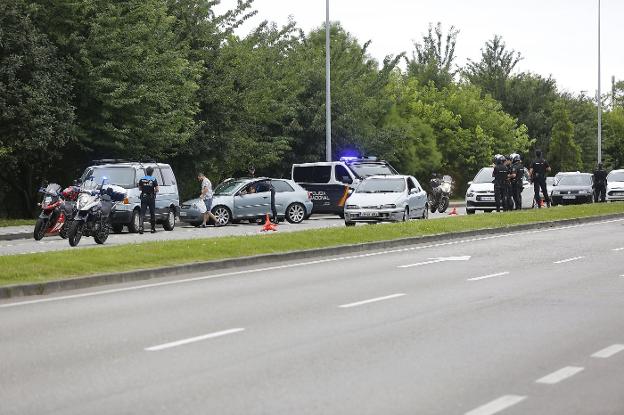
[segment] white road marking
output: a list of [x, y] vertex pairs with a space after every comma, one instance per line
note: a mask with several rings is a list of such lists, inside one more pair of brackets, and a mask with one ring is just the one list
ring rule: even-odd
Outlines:
[[505, 271], [505, 272], [496, 273], [478, 277], [470, 278], [466, 281], [475, 281], [492, 278], [508, 275], [510, 272]]
[[596, 358], [609, 358], [622, 351], [624, 351], [624, 345], [622, 344], [614, 344], [591, 355], [591, 357]]
[[[612, 220], [582, 224], [564, 226], [530, 231], [522, 231], [478, 237], [424, 245], [417, 245], [409, 247], [376, 252], [324, 259], [284, 265], [255, 269], [223, 273], [163, 282], [146, 284], [129, 287], [104, 290], [80, 294], [69, 295], [4, 304], [0, 304], [0, 308], [5, 308], [73, 299], [144, 289], [188, 283], [210, 279], [244, 275], [276, 270], [280, 270], [319, 264], [398, 253], [415, 251], [425, 249], [462, 244], [495, 239], [506, 238], [513, 235], [524, 234], [533, 234], [551, 232], [589, 226], [607, 224], [624, 221], [624, 219], [614, 219]], [[69, 248], [61, 251], [69, 251], [73, 249]]]
[[466, 261], [470, 259], [472, 257], [468, 256], [458, 256], [456, 257], [449, 257], [431, 258], [427, 261], [411, 264], [398, 266], [398, 268], [407, 268], [437, 263], [443, 262], [454, 261]]
[[465, 415], [492, 415], [502, 411], [521, 402], [526, 399], [526, 396], [510, 395], [505, 395], [475, 409], [465, 413]]
[[560, 382], [571, 377], [584, 370], [584, 367], [579, 367], [569, 366], [558, 370], [541, 378], [535, 381], [536, 383], [547, 384], [555, 384]]
[[363, 305], [376, 302], [392, 299], [404, 296], [407, 294], [403, 293], [398, 293], [391, 295], [365, 300], [347, 304], [341, 305], [340, 304], [339, 308], [349, 308]]
[[624, 247], [619, 247], [621, 248], [614, 248], [613, 251], [623, 251], [624, 249]]
[[221, 331], [199, 336], [185, 339], [159, 345], [148, 347], [143, 350], [147, 351], [158, 351], [180, 346], [200, 341], [219, 337], [244, 331], [244, 328], [236, 328], [232, 329]]
[[579, 257], [574, 257], [561, 260], [553, 262], [553, 264], [560, 264], [575, 261], [584, 258], [583, 256], [577, 256]]

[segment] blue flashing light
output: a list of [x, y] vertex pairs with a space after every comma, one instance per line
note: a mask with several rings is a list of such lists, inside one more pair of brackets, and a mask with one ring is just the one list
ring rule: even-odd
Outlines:
[[354, 161], [359, 159], [359, 157], [351, 156], [342, 156], [344, 157], [340, 157], [340, 161], [345, 162], [349, 162]]

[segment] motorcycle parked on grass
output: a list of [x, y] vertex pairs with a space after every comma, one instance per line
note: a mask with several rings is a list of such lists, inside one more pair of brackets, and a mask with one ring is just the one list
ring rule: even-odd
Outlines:
[[34, 239], [38, 241], [45, 236], [53, 236], [58, 235], [62, 238], [66, 239], [70, 221], [73, 216], [73, 207], [75, 199], [77, 195], [76, 190], [72, 187], [67, 188], [61, 192], [61, 186], [55, 183], [51, 183], [44, 188], [39, 189], [39, 192], [43, 194], [43, 199], [40, 205], [42, 210], [36, 222], [33, 234]]
[[78, 245], [83, 236], [92, 236], [97, 244], [103, 244], [107, 239], [111, 230], [110, 214], [112, 210], [114, 203], [121, 201], [125, 198], [125, 194], [105, 185], [105, 180], [99, 185], [92, 180], [88, 180], [82, 184], [76, 205], [76, 214], [72, 221], [67, 235], [70, 246], [74, 247]]
[[429, 206], [431, 213], [435, 213], [436, 209], [440, 213], [444, 213], [447, 209], [449, 205], [452, 188], [452, 178], [448, 175], [444, 175], [441, 179], [437, 177], [431, 178], [430, 184], [433, 192], [429, 194]]

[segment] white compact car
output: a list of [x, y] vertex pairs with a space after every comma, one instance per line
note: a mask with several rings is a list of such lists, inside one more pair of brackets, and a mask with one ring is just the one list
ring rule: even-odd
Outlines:
[[[467, 214], [473, 214], [478, 210], [489, 212], [496, 210], [494, 188], [492, 172], [494, 167], [484, 167], [477, 173], [472, 182], [470, 182], [465, 197]], [[522, 203], [522, 208], [532, 208], [534, 196], [534, 187], [528, 182], [528, 172], [525, 168], [525, 174], [523, 182]]]
[[375, 223], [385, 221], [406, 221], [413, 218], [428, 219], [428, 203], [427, 194], [413, 176], [395, 175], [388, 176], [382, 175], [369, 177], [363, 180], [345, 202], [344, 216], [345, 226], [353, 226], [357, 222]]
[[613, 170], [608, 174], [607, 178], [606, 201], [624, 201], [624, 168], [619, 170]]

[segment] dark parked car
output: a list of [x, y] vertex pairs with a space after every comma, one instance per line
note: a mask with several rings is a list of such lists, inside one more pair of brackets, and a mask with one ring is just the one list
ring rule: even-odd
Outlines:
[[553, 205], [566, 204], [574, 204], [593, 203], [593, 177], [591, 173], [569, 172], [564, 173], [559, 173], [557, 176], [557, 180], [552, 189], [551, 197]]

